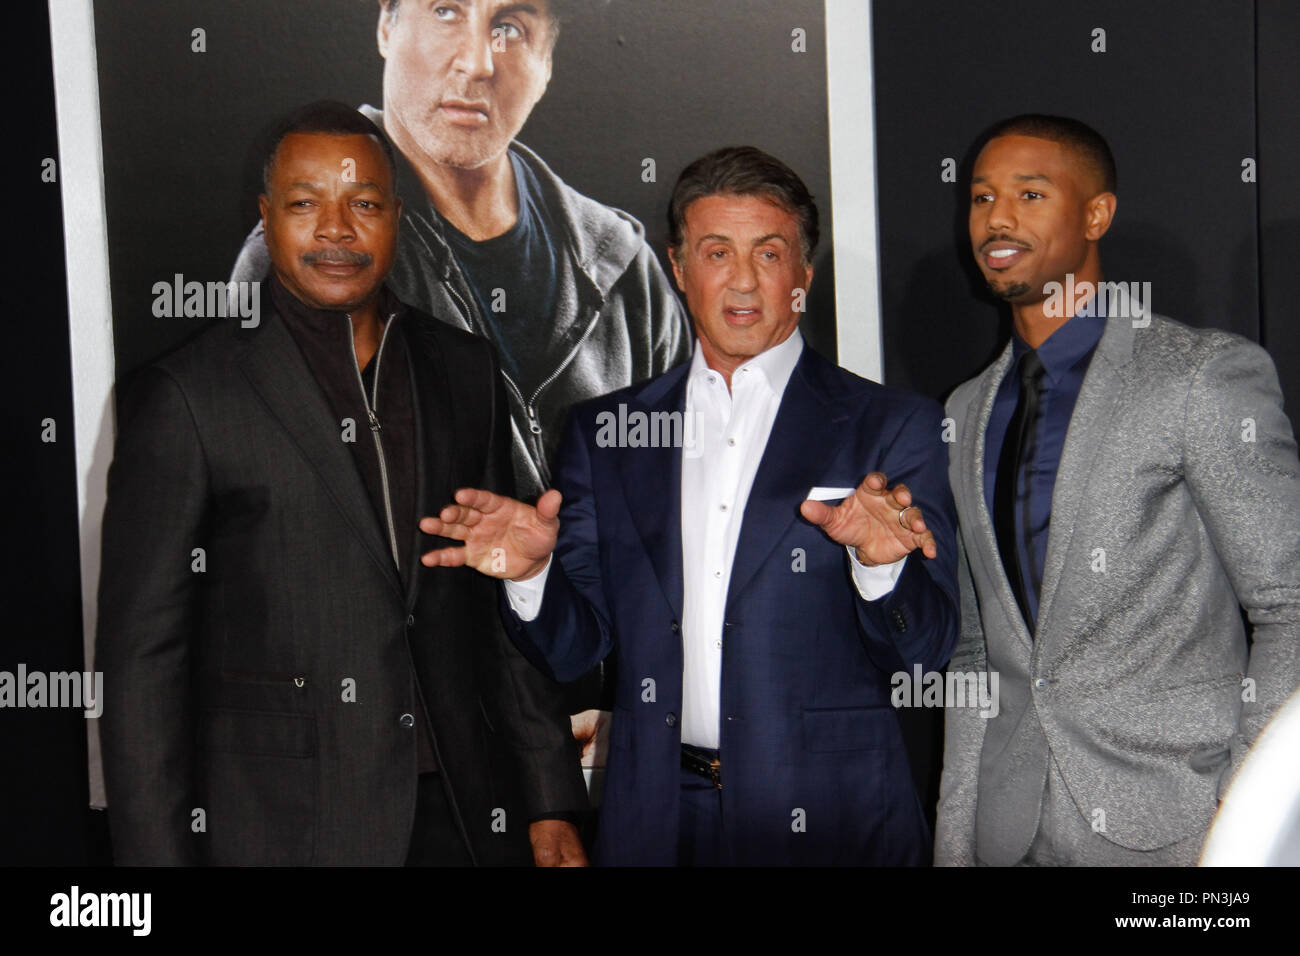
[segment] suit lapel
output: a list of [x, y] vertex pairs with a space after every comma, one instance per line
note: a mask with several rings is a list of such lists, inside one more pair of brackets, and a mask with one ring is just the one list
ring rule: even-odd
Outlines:
[[[451, 454], [457, 447], [453, 437], [457, 434], [454, 404], [451, 399], [448, 376], [443, 355], [432, 337], [412, 334], [409, 310], [406, 314], [406, 352], [411, 371], [412, 404], [415, 434], [416, 494], [416, 519], [435, 513], [453, 501]], [[442, 544], [454, 544], [448, 539], [427, 539], [416, 529], [412, 533], [407, 567], [411, 569], [407, 583], [408, 608], [414, 605], [421, 577], [427, 571], [419, 560], [423, 551]]]
[[[623, 449], [618, 457], [620, 473], [633, 522], [658, 578], [664, 594], [678, 621], [682, 615], [683, 593], [682, 549], [680, 520], [681, 480], [681, 447], [659, 447], [653, 448]], [[683, 416], [683, 432], [689, 363], [680, 368], [674, 381], [672, 373], [635, 396], [646, 403], [639, 409], [649, 414], [660, 412], [676, 412]]]
[[728, 607], [741, 595], [795, 519], [800, 517], [799, 507], [816, 479], [846, 440], [840, 429], [851, 417], [822, 373], [825, 360], [805, 346], [784, 392], [746, 504], [727, 594]]
[[1124, 369], [1132, 357], [1134, 330], [1129, 319], [1111, 318], [1108, 322], [1086, 374], [1073, 410], [1054, 485], [1050, 527], [1039, 604], [1039, 631], [1046, 636], [1052, 631], [1043, 625], [1048, 621], [1072, 539], [1079, 508], [1086, 497], [1093, 463], [1101, 451], [1101, 445], [1123, 394]]
[[[347, 446], [341, 439], [341, 427], [280, 316], [272, 313], [264, 322], [241, 361], [241, 372], [321, 480], [348, 527], [399, 591], [400, 581], [365, 487]], [[305, 527], [300, 533], [308, 536], [313, 531]], [[357, 424], [358, 432], [365, 429], [365, 422]]]
[[971, 440], [963, 441], [960, 466], [964, 486], [967, 490], [964, 518], [968, 523], [971, 542], [975, 553], [969, 557], [973, 566], [980, 562], [989, 570], [1006, 617], [1013, 622], [1016, 635], [1027, 652], [1032, 649], [1032, 639], [1009, 582], [997, 543], [995, 531], [985, 495], [986, 434], [997, 393], [1012, 359], [1012, 349], [1010, 341], [1000, 356], [985, 373], [968, 409], [966, 427], [972, 431]]

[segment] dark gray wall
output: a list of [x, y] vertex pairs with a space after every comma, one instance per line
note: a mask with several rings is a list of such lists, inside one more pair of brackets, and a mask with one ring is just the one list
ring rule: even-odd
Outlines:
[[[1101, 246], [1107, 279], [1151, 282], [1154, 310], [1195, 326], [1224, 328], [1260, 341], [1260, 200], [1291, 207], [1290, 214], [1269, 214], [1268, 229], [1294, 229], [1295, 178], [1282, 171], [1285, 149], [1279, 141], [1257, 184], [1242, 182], [1242, 159], [1259, 156], [1256, 98], [1256, 10], [1251, 0], [1091, 0], [1087, 3], [885, 0], [875, 5], [879, 186], [887, 381], [939, 396], [989, 363], [1009, 335], [1009, 314], [985, 293], [970, 254], [966, 230], [969, 148], [979, 132], [997, 119], [1028, 111], [1077, 116], [1106, 135], [1116, 156], [1119, 178], [1117, 219]], [[1276, 3], [1266, 35], [1279, 50], [1270, 55], [1262, 103], [1276, 128], [1288, 98], [1287, 124], [1294, 131], [1295, 82], [1287, 83], [1279, 58], [1284, 45], [1293, 61], [1295, 33], [1282, 31], [1282, 4]], [[941, 182], [940, 163], [954, 157], [963, 169], [957, 183]], [[1091, 52], [1092, 30], [1106, 30], [1106, 53]], [[1300, 384], [1293, 372], [1287, 386], [1294, 404]]]
[[1257, 54], [1256, 85], [1258, 155], [1260, 164], [1259, 201], [1261, 317], [1261, 341], [1276, 361], [1294, 430], [1300, 417], [1300, 307], [1297, 303], [1296, 272], [1300, 257], [1300, 69], [1297, 48], [1300, 44], [1300, 5], [1291, 0], [1259, 0], [1256, 33]]

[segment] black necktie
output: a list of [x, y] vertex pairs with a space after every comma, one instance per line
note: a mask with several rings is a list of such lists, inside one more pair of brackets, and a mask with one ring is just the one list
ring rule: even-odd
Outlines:
[[999, 551], [1015, 597], [1032, 636], [1035, 624], [1026, 595], [1025, 574], [1020, 565], [1016, 529], [1016, 508], [1021, 504], [1025, 510], [1021, 523], [1026, 555], [1032, 556], [1027, 487], [1024, 497], [1017, 494], [1020, 477], [1033, 458], [1037, 423], [1041, 406], [1040, 387], [1045, 368], [1034, 350], [1024, 352], [1019, 361], [1020, 391], [1019, 400], [1005, 436], [998, 462], [994, 499], [994, 522]]

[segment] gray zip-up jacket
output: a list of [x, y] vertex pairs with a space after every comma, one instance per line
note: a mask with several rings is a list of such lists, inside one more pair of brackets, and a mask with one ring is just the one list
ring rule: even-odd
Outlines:
[[[553, 224], [566, 238], [563, 254], [557, 257], [559, 270], [554, 331], [543, 355], [536, 356], [543, 373], [526, 392], [503, 371], [512, 410], [513, 456], [518, 494], [527, 501], [549, 487], [551, 463], [571, 405], [659, 375], [690, 357], [691, 341], [686, 313], [645, 239], [644, 227], [631, 215], [588, 198], [569, 187], [533, 152], [516, 141], [509, 147], [536, 175]], [[404, 202], [396, 259], [387, 283], [404, 302], [445, 322], [496, 341], [490, 318], [482, 313], [442, 234], [444, 221], [425, 196], [416, 174], [398, 153], [398, 190]], [[270, 267], [260, 222], [247, 239], [233, 268], [232, 282], [264, 279]], [[383, 129], [383, 112], [364, 105], [360, 111]]]

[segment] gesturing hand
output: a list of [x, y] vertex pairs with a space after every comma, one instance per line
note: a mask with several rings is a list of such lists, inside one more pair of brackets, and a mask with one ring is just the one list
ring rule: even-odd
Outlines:
[[607, 731], [612, 716], [611, 712], [594, 709], [590, 709], [570, 717], [573, 736], [580, 746], [580, 762], [582, 767], [606, 767], [609, 744]]
[[522, 580], [535, 576], [544, 568], [555, 546], [559, 526], [558, 513], [562, 498], [558, 491], [548, 490], [533, 507], [511, 498], [478, 489], [462, 488], [455, 492], [455, 504], [444, 507], [438, 517], [424, 517], [419, 524], [420, 529], [429, 535], [438, 535], [464, 542], [464, 547], [449, 547], [428, 551], [420, 560], [428, 567], [470, 566], [484, 575], [502, 579]]
[[919, 547], [928, 559], [938, 556], [933, 535], [927, 528], [920, 508], [912, 503], [910, 491], [902, 483], [889, 490], [884, 473], [873, 472], [867, 475], [852, 495], [833, 508], [820, 501], [804, 500], [800, 509], [804, 517], [821, 528], [837, 543], [855, 548], [859, 563], [869, 566], [893, 563]]
[[552, 819], [535, 821], [529, 825], [529, 834], [534, 856], [534, 864], [538, 867], [587, 866], [588, 861], [576, 828], [571, 823]]

